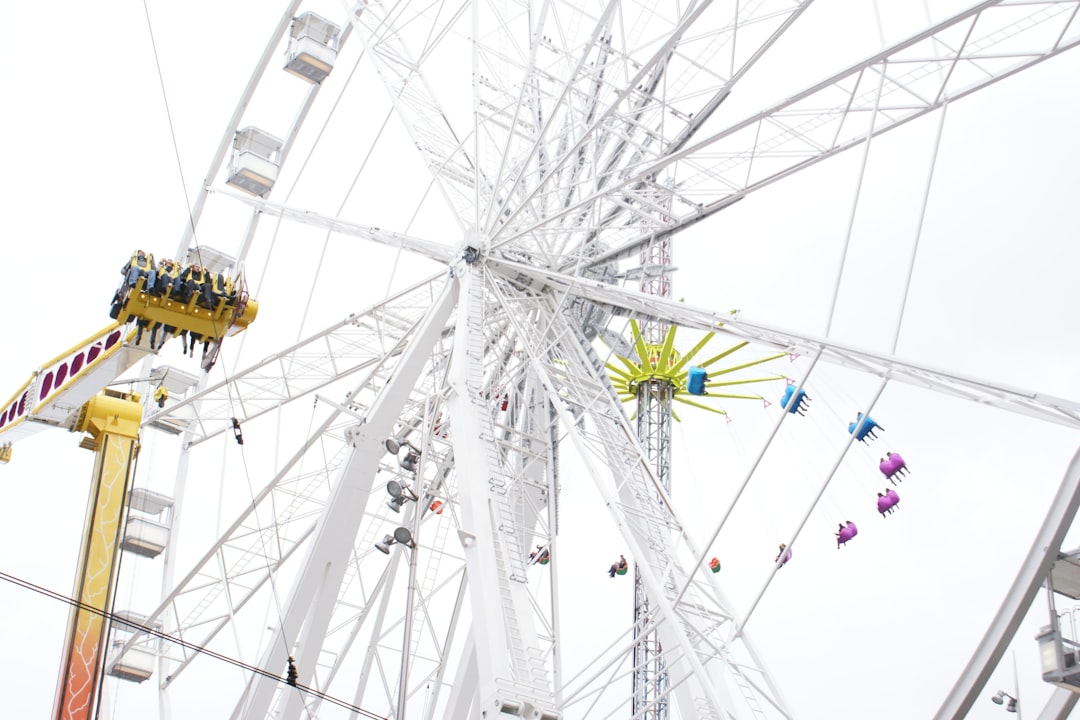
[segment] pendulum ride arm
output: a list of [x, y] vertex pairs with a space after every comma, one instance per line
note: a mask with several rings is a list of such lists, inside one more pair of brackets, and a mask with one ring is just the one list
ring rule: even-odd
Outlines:
[[49, 426], [90, 433], [80, 446], [96, 451], [96, 461], [73, 594], [78, 604], [72, 610], [54, 705], [54, 718], [94, 718], [104, 663], [105, 619], [111, 610], [120, 535], [142, 414], [139, 396], [107, 389], [119, 376], [156, 351], [141, 343], [140, 333], [126, 322], [135, 319], [147, 326], [162, 325], [216, 339], [243, 331], [254, 319], [259, 305], [241, 289], [211, 307], [198, 307], [194, 298], [187, 304], [146, 293], [145, 278], [140, 278], [119, 306], [113, 323], [41, 365], [0, 409], [0, 463], [11, 459], [11, 444]]
[[138, 446], [138, 433], [142, 412], [138, 396], [107, 390], [87, 401], [80, 412], [74, 430], [90, 433], [79, 446], [95, 451], [94, 481], [90, 489], [85, 529], [73, 593], [78, 602], [71, 611], [52, 716], [58, 720], [81, 720], [95, 717], [104, 664], [107, 616], [111, 613], [120, 537], [128, 487]]

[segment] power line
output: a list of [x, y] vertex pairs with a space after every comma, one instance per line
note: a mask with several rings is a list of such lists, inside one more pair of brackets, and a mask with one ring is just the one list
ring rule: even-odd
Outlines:
[[362, 708], [308, 686], [290, 682], [276, 674], [258, 667], [182, 639], [156, 629], [100, 609], [70, 597], [4, 572], [0, 571], [0, 579], [15, 585], [67, 604], [79, 609], [88, 611], [138, 630], [146, 634], [178, 645], [184, 648], [230, 664], [255, 674], [274, 679], [282, 683], [294, 687], [299, 691], [357, 713], [373, 720], [389, 720], [389, 718], [375, 714]]

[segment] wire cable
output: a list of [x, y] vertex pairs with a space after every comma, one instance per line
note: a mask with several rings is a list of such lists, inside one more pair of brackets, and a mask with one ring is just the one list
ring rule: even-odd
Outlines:
[[[151, 627], [144, 626], [132, 620], [98, 608], [18, 577], [0, 571], [0, 579], [12, 584], [80, 609], [94, 613], [112, 621], [116, 621], [146, 634], [243, 669], [252, 673], [286, 683], [285, 679], [274, 673], [182, 639]], [[389, 717], [379, 715], [348, 702], [308, 686], [296, 684], [297, 690], [309, 695], [331, 703], [373, 720], [389, 720]]]
[[[147, 4], [143, 1], [147, 27], [167, 119], [189, 223], [192, 230], [192, 241], [198, 262], [204, 273], [209, 274], [202, 256], [202, 250], [198, 241], [192, 209], [186, 193], [186, 185], [172, 116], [160, 63], [154, 31]], [[282, 615], [280, 600], [269, 558], [264, 555], [273, 602], [278, 616], [278, 624], [287, 655], [291, 655], [288, 640], [284, 634], [284, 619]], [[211, 310], [210, 318], [216, 343], [215, 354], [221, 359], [221, 344], [227, 328], [221, 327], [213, 312], [215, 301], [213, 289], [209, 290]], [[225, 381], [226, 395], [229, 407], [229, 416], [234, 419], [234, 429], [240, 430], [236, 418], [234, 389], [224, 360], [221, 365]], [[236, 438], [241, 445], [241, 460], [251, 500], [254, 507], [255, 497], [246, 456], [243, 451], [239, 433]], [[266, 533], [259, 518], [257, 508], [252, 507], [258, 536], [263, 538]], [[204, 343], [203, 370], [209, 372], [205, 365], [206, 353], [210, 340], [201, 337]], [[193, 356], [196, 337], [193, 333], [187, 338], [191, 341]], [[204, 282], [209, 282], [212, 289], [214, 281], [212, 274], [208, 279], [204, 276]], [[243, 288], [237, 288], [238, 297], [242, 298], [244, 292]], [[242, 300], [238, 300], [237, 307], [241, 306]], [[203, 288], [199, 288], [197, 292], [203, 292]]]
[[829, 338], [839, 298], [844, 272], [852, 237], [871, 146], [878, 117], [885, 79], [887, 73], [882, 69], [880, 76], [870, 122], [870, 126], [867, 132], [855, 190], [839, 263], [831, 302], [824, 333], [825, 337]]

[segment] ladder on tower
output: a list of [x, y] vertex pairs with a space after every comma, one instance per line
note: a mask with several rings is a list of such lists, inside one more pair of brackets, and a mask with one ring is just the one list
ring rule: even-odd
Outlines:
[[538, 649], [526, 643], [517, 620], [517, 614], [514, 608], [511, 584], [512, 579], [504, 566], [505, 558], [498, 549], [496, 555], [499, 567], [498, 578], [500, 599], [504, 608], [505, 632], [513, 660], [512, 664], [515, 674], [513, 685], [503, 684], [505, 689], [511, 690], [514, 696], [543, 697], [549, 693], [550, 684], [543, 656]]
[[519, 622], [518, 605], [521, 600], [522, 585], [527, 582], [526, 559], [522, 544], [525, 533], [517, 527], [515, 508], [516, 489], [513, 478], [506, 472], [492, 417], [494, 406], [485, 380], [484, 357], [487, 343], [485, 318], [484, 273], [481, 267], [470, 265], [464, 272], [469, 273], [464, 318], [468, 332], [468, 369], [466, 384], [470, 409], [477, 415], [487, 474], [487, 496], [495, 538], [494, 544], [499, 601], [503, 611], [503, 628], [511, 658], [512, 678], [501, 678], [497, 682], [510, 697], [537, 699], [551, 697], [550, 684], [543, 655], [525, 635]]
[[741, 670], [729, 662], [736, 683], [750, 711], [755, 719], [766, 720], [767, 716], [757, 699], [757, 694], [752, 686]]
[[466, 318], [469, 332], [469, 370], [467, 382], [470, 403], [475, 409], [480, 420], [482, 440], [485, 448], [487, 465], [491, 474], [488, 479], [488, 496], [495, 515], [495, 523], [501, 537], [501, 546], [505, 553], [505, 570], [510, 580], [523, 583], [527, 580], [525, 557], [521, 541], [521, 534], [517, 532], [513, 502], [513, 491], [512, 482], [505, 473], [491, 418], [492, 407], [484, 383], [484, 355], [486, 344], [484, 310], [484, 275], [482, 269], [474, 265], [469, 267], [470, 280]]

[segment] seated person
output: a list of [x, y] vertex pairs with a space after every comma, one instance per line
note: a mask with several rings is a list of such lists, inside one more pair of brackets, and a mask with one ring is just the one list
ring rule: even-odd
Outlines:
[[137, 283], [139, 277], [148, 278], [145, 287], [148, 289], [154, 284], [154, 279], [156, 275], [156, 269], [152, 255], [148, 255], [142, 250], [137, 250], [128, 262], [121, 270], [121, 274], [124, 275], [124, 286], [128, 288], [133, 288]]
[[[795, 385], [787, 385], [785, 392], [781, 399], [781, 407], [786, 409], [790, 413], [804, 415], [808, 407], [809, 398], [803, 390], [800, 389], [796, 397], [795, 390]], [[794, 395], [796, 399], [792, 401]]]
[[888, 452], [886, 458], [881, 458], [879, 464], [879, 469], [894, 485], [897, 478], [902, 478], [906, 472], [906, 465], [902, 457], [897, 453]]
[[183, 268], [174, 279], [171, 292], [171, 297], [182, 303], [186, 304], [190, 302], [194, 292], [196, 284], [194, 278], [195, 271], [201, 271], [198, 265], [194, 265]]
[[846, 521], [846, 523], [841, 523], [839, 532], [836, 533], [837, 539], [837, 545], [838, 549], [843, 544], [850, 540], [857, 535], [858, 531], [854, 523], [850, 521]]
[[176, 262], [170, 259], [163, 259], [159, 267], [156, 279], [153, 287], [149, 289], [150, 295], [161, 296], [166, 296], [180, 273], [180, 267]]
[[[856, 421], [849, 424], [849, 433], [856, 435], [856, 439], [865, 443], [867, 438], [876, 439], [875, 430], [879, 429], [884, 430], [881, 426], [876, 423], [873, 419], [867, 416], [865, 422], [862, 422], [864, 416], [860, 411], [857, 415]], [[858, 428], [858, 432], [856, 433], [856, 428]]]
[[887, 513], [891, 513], [895, 505], [899, 502], [899, 498], [897, 494], [894, 490], [889, 489], [884, 493], [878, 492], [877, 509], [883, 516]]
[[706, 389], [706, 384], [708, 381], [708, 376], [705, 370], [699, 367], [691, 367], [689, 371], [687, 385], [687, 391], [691, 394], [700, 396], [707, 394]]
[[908, 472], [905, 461], [899, 453], [887, 452], [887, 458], [891, 461], [893, 469], [893, 473], [899, 477], [903, 477]]

